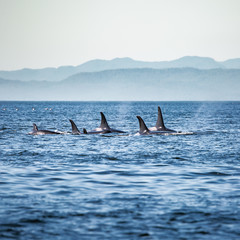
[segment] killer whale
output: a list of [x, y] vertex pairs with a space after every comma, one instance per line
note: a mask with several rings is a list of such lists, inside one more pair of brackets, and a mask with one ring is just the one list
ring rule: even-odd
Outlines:
[[167, 128], [165, 126], [162, 114], [161, 108], [158, 105], [158, 116], [156, 124], [154, 127], [149, 128], [150, 131], [162, 131], [166, 133], [166, 132], [170, 132], [174, 133], [174, 132], [176, 133], [177, 131]]
[[74, 135], [87, 134], [97, 134], [110, 133], [110, 131], [106, 130], [98, 131], [88, 132], [84, 127], [83, 129], [83, 133], [80, 132], [73, 120], [69, 119], [70, 122], [72, 127], [72, 132], [70, 133]]
[[61, 134], [60, 132], [56, 132], [48, 130], [39, 130], [36, 124], [34, 122], [33, 124], [33, 128], [32, 132], [31, 132], [28, 134], [35, 135], [48, 135], [46, 134], [50, 135], [48, 134], [52, 135]]
[[81, 134], [79, 130], [73, 120], [69, 119], [70, 122], [72, 127], [72, 132], [70, 132], [74, 135], [80, 135]]
[[118, 130], [110, 128], [104, 115], [102, 112], [100, 112], [101, 116], [101, 123], [99, 127], [91, 131], [87, 131], [84, 127], [83, 129], [83, 133], [80, 132], [73, 120], [69, 119], [70, 122], [72, 127], [72, 131], [71, 133], [75, 135], [86, 134], [103, 134], [115, 132], [123, 133], [123, 131]]
[[101, 122], [99, 127], [93, 130], [88, 132], [85, 128], [85, 130], [87, 134], [94, 134], [109, 133], [126, 133], [123, 131], [111, 128], [109, 126], [105, 116], [102, 111], [101, 113], [100, 111], [101, 117]]
[[87, 130], [84, 128], [83, 129], [83, 133], [80, 132], [80, 131], [73, 120], [69, 119], [70, 122], [72, 127], [72, 131], [71, 134], [76, 135], [84, 134], [88, 134]]
[[141, 135], [163, 135], [169, 132], [165, 131], [152, 131], [148, 128], [143, 120], [140, 116], [136, 116], [139, 122], [139, 132], [137, 132]]

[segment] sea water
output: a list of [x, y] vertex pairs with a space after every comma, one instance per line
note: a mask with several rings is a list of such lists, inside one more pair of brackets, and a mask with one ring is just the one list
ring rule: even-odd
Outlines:
[[[0, 239], [203, 239], [240, 239], [240, 102], [0, 102]], [[140, 136], [136, 134], [139, 129], [137, 115], [141, 116], [148, 127], [152, 127], [157, 123], [157, 106], [161, 107], [166, 127], [189, 134]], [[91, 130], [100, 125], [100, 112], [104, 112], [110, 127], [125, 131], [125, 134], [71, 135], [70, 119], [74, 120], [80, 131], [84, 128]], [[64, 131], [64, 135], [44, 135], [38, 136], [28, 135], [34, 122], [41, 129]]]

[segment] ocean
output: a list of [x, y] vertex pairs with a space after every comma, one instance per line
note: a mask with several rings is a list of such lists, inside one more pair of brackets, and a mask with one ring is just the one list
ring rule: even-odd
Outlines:
[[[240, 239], [240, 102], [16, 102], [1, 101], [0, 106], [0, 239], [161, 239]], [[153, 135], [145, 136], [136, 134], [139, 130], [137, 115], [141, 116], [148, 127], [152, 127], [157, 123], [157, 106], [161, 107], [166, 127], [189, 134], [165, 135]], [[115, 133], [92, 135], [72, 135], [69, 119], [73, 119], [81, 132], [83, 127], [90, 131], [100, 125], [100, 112], [104, 113], [111, 128], [123, 130], [127, 133]], [[33, 122], [41, 129], [66, 132], [62, 135], [29, 135]]]

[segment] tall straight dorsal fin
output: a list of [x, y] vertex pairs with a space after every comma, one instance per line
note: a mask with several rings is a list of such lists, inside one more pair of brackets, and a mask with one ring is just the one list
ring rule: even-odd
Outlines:
[[162, 115], [161, 109], [158, 105], [158, 118], [155, 126], [156, 126], [157, 129], [165, 129], [165, 127]]
[[37, 132], [38, 130], [38, 128], [36, 124], [34, 122], [33, 125], [33, 132]]
[[101, 117], [101, 123], [99, 128], [106, 129], [110, 129], [109, 125], [108, 124], [104, 114], [101, 112], [100, 111]]
[[80, 134], [80, 132], [77, 127], [73, 120], [69, 119], [70, 122], [72, 127], [72, 134]]
[[140, 133], [149, 132], [149, 130], [146, 125], [142, 118], [139, 116], [137, 116], [137, 117], [139, 121]]

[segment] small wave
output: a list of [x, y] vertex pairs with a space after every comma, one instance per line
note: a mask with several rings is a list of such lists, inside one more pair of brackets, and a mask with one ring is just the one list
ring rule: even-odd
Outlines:
[[174, 157], [172, 158], [177, 160], [184, 161], [188, 161], [190, 160], [182, 157]]
[[197, 133], [194, 132], [178, 132], [174, 133], [168, 133], [165, 135], [193, 135]]
[[23, 150], [19, 151], [15, 151], [8, 153], [6, 153], [6, 156], [41, 156], [44, 154], [37, 152], [33, 152], [26, 150]]
[[115, 136], [113, 135], [109, 135], [103, 134], [99, 134], [100, 137], [107, 138], [111, 138]]
[[207, 130], [203, 131], [199, 130], [200, 131], [196, 131], [192, 134], [199, 135], [207, 135], [219, 133], [219, 131], [213, 130]]
[[69, 195], [73, 193], [72, 191], [64, 190], [61, 190], [57, 191], [53, 194], [60, 195]]
[[41, 219], [37, 218], [24, 218], [20, 220], [21, 223], [25, 223], [36, 224], [45, 223], [45, 221]]
[[119, 158], [112, 156], [107, 156], [106, 158], [109, 160], [114, 161], [121, 160]]
[[22, 227], [22, 224], [16, 223], [1, 223], [1, 227], [11, 228], [15, 228]]
[[8, 129], [10, 129], [6, 127], [2, 127], [1, 126], [0, 131], [3, 131]]
[[229, 174], [221, 172], [211, 171], [212, 172], [207, 172], [203, 173], [205, 172], [201, 173], [192, 173], [196, 175], [213, 176], [231, 176], [231, 174]]
[[224, 173], [220, 172], [211, 172], [207, 173], [207, 175], [218, 176], [231, 176], [231, 174]]

